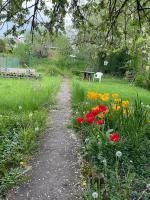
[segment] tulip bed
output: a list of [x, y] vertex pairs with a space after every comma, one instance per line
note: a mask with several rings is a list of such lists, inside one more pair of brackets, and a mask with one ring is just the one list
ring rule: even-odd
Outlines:
[[27, 171], [31, 169], [29, 162], [38, 145], [38, 139], [41, 134], [47, 125], [46, 126], [46, 121], [48, 112], [50, 105], [54, 104], [56, 94], [59, 88], [60, 83], [60, 79], [57, 77], [49, 78], [51, 77], [46, 77], [42, 80], [26, 80], [0, 79], [0, 144], [0, 196], [4, 196], [8, 189], [15, 185], [16, 185], [29, 178], [30, 177], [25, 176]]
[[73, 126], [79, 135], [82, 144], [81, 151], [81, 163], [83, 176], [82, 185], [84, 188], [84, 199], [87, 200], [97, 199], [101, 200], [105, 200], [109, 199], [114, 200], [142, 199], [146, 200], [150, 199], [150, 183], [149, 179], [150, 153], [150, 139], [149, 135], [150, 127], [150, 123], [149, 106], [144, 106], [140, 99], [135, 97], [135, 100], [131, 101], [123, 98], [120, 94], [112, 92], [108, 93], [91, 91], [79, 81], [74, 81], [72, 95], [73, 119], [72, 117]]

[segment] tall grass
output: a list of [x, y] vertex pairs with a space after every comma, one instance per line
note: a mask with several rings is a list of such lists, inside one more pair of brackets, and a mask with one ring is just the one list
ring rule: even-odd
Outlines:
[[53, 103], [55, 94], [59, 87], [59, 79], [58, 77], [50, 78], [46, 77], [41, 80], [25, 80], [5, 79], [0, 79], [0, 112], [13, 111], [18, 112], [19, 110], [19, 106], [21, 106], [23, 111], [33, 111], [38, 109], [38, 108], [43, 106], [48, 103]]
[[29, 161], [38, 144], [37, 140], [40, 135], [44, 130], [46, 126], [48, 110], [49, 110], [49, 106], [55, 102], [55, 97], [60, 85], [60, 77], [46, 77], [40, 80], [22, 80], [4, 79], [0, 79], [0, 196], [4, 196], [6, 194], [7, 190], [23, 181], [27, 179], [25, 175], [28, 170], [30, 170]]

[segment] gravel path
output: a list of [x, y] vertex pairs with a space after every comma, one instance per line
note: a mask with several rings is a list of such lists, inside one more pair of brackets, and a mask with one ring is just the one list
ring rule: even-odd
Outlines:
[[48, 129], [41, 142], [42, 143], [40, 151], [36, 159], [32, 164], [31, 179], [30, 181], [11, 191], [6, 199], [9, 200], [67, 200], [71, 200], [80, 199], [79, 195], [79, 190], [78, 188], [80, 180], [79, 181], [80, 173], [79, 167], [78, 165], [77, 150], [79, 146], [79, 142], [74, 135], [72, 130], [67, 128], [67, 123], [69, 122], [70, 110], [70, 96], [69, 81], [65, 78], [61, 85], [61, 89], [58, 95], [58, 99], [57, 110], [50, 110], [50, 118], [52, 122], [51, 128]]

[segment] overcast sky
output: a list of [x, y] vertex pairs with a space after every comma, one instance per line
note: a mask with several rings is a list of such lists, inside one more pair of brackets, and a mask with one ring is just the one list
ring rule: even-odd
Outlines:
[[[12, 27], [12, 23], [10, 22], [6, 22], [8, 23], [5, 23], [3, 27], [0, 31], [0, 37], [3, 37], [4, 32], [5, 32]], [[66, 27], [71, 26], [72, 22], [71, 24], [71, 17], [68, 13], [65, 18], [65, 25]], [[46, 0], [47, 7], [52, 8], [52, 3], [48, 0]], [[29, 6], [33, 5], [35, 0], [31, 0], [33, 1], [28, 2], [28, 6]], [[74, 33], [73, 34], [74, 30], [70, 31], [70, 33], [68, 32], [69, 28], [67, 31], [69, 35], [71, 34], [72, 36]], [[46, 17], [41, 13], [42, 18], [46, 21], [47, 17]], [[32, 13], [34, 9], [34, 7], [33, 9], [32, 7], [30, 12]], [[27, 30], [30, 31], [30, 26], [28, 26]], [[83, 1], [85, 0], [81, 0]]]

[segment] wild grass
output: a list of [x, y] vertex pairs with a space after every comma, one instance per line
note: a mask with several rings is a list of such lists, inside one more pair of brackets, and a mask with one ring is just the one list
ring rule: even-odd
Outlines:
[[4, 196], [9, 189], [13, 186], [18, 184], [23, 181], [27, 179], [26, 172], [31, 169], [29, 162], [31, 156], [37, 148], [38, 144], [38, 139], [41, 134], [44, 130], [47, 125], [47, 116], [50, 105], [54, 104], [56, 95], [60, 85], [60, 77], [44, 77], [40, 80], [27, 80], [5, 79], [0, 79], [0, 196]]
[[19, 106], [24, 111], [32, 111], [36, 110], [45, 105], [49, 103], [52, 104], [54, 100], [55, 92], [58, 90], [59, 86], [59, 79], [58, 77], [48, 78], [50, 77], [45, 77], [40, 80], [32, 80], [4, 79], [0, 79], [0, 112], [13, 111], [18, 112], [19, 110]]

